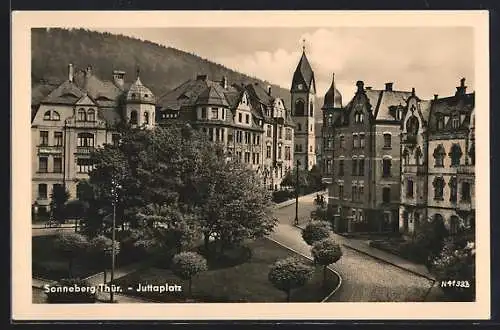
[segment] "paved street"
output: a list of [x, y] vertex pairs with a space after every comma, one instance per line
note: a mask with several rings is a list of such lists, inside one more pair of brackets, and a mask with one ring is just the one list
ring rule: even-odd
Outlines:
[[[343, 247], [343, 258], [332, 267], [342, 276], [343, 282], [338, 292], [332, 297], [332, 301], [349, 302], [394, 301], [422, 301], [433, 283], [429, 280], [351, 249]], [[292, 226], [295, 215], [295, 204], [282, 208], [275, 211], [280, 223], [271, 238], [297, 251], [310, 256], [310, 248], [301, 238], [300, 229]], [[302, 197], [299, 203], [299, 217], [307, 217], [315, 207], [313, 202], [314, 196]], [[339, 235], [333, 234], [340, 244], [347, 239]]]

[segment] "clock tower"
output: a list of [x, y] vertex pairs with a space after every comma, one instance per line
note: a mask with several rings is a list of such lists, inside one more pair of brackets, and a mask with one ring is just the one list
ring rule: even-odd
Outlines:
[[294, 158], [299, 161], [299, 167], [309, 170], [316, 164], [315, 128], [315, 99], [316, 91], [314, 73], [307, 58], [304, 45], [302, 55], [293, 76], [292, 83], [290, 91], [291, 95], [291, 108], [292, 114], [295, 124], [294, 136], [295, 140], [294, 153]]

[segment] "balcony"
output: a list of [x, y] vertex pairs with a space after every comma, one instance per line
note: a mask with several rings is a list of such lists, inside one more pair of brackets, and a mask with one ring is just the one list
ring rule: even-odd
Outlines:
[[403, 165], [402, 172], [404, 173], [422, 175], [426, 175], [427, 173], [427, 171], [426, 166], [422, 165]]
[[402, 133], [402, 143], [411, 144], [416, 144], [417, 142], [417, 135], [414, 135], [406, 133]]
[[325, 174], [322, 178], [321, 180], [323, 184], [332, 184], [333, 182], [333, 180], [332, 175]]
[[475, 207], [471, 200], [460, 200], [457, 204], [456, 208], [460, 211], [472, 211], [476, 208]]
[[459, 165], [457, 168], [457, 174], [468, 175], [474, 176], [475, 174], [475, 166], [473, 165]]
[[77, 146], [76, 150], [76, 154], [82, 154], [87, 155], [93, 152], [96, 149], [92, 146]]
[[63, 150], [63, 147], [61, 146], [51, 146], [42, 145], [38, 146], [38, 154], [62, 154]]

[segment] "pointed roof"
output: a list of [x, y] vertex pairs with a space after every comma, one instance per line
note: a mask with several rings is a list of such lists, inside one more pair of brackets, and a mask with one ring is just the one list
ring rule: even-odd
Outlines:
[[305, 85], [307, 91], [316, 91], [315, 84], [314, 73], [305, 53], [305, 48], [303, 48], [302, 56], [301, 57], [293, 76], [291, 90], [295, 92], [297, 84], [301, 84]]
[[137, 73], [137, 78], [135, 82], [131, 85], [127, 93], [126, 98], [127, 102], [133, 102], [151, 104], [155, 104], [155, 98], [153, 94], [150, 89], [143, 85], [140, 79], [139, 69]]
[[333, 72], [332, 82], [330, 87], [324, 97], [324, 102], [323, 109], [338, 108], [342, 108], [342, 97], [335, 85], [335, 75]]

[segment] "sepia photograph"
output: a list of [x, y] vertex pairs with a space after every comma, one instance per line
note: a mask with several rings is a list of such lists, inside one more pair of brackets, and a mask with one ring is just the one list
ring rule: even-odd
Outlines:
[[488, 12], [372, 13], [371, 12], [235, 12], [199, 13], [191, 12], [93, 13], [18, 12], [13, 14], [13, 211], [12, 215], [13, 309], [21, 319], [112, 319], [267, 318], [388, 319], [489, 318], [490, 280], [489, 229]]

